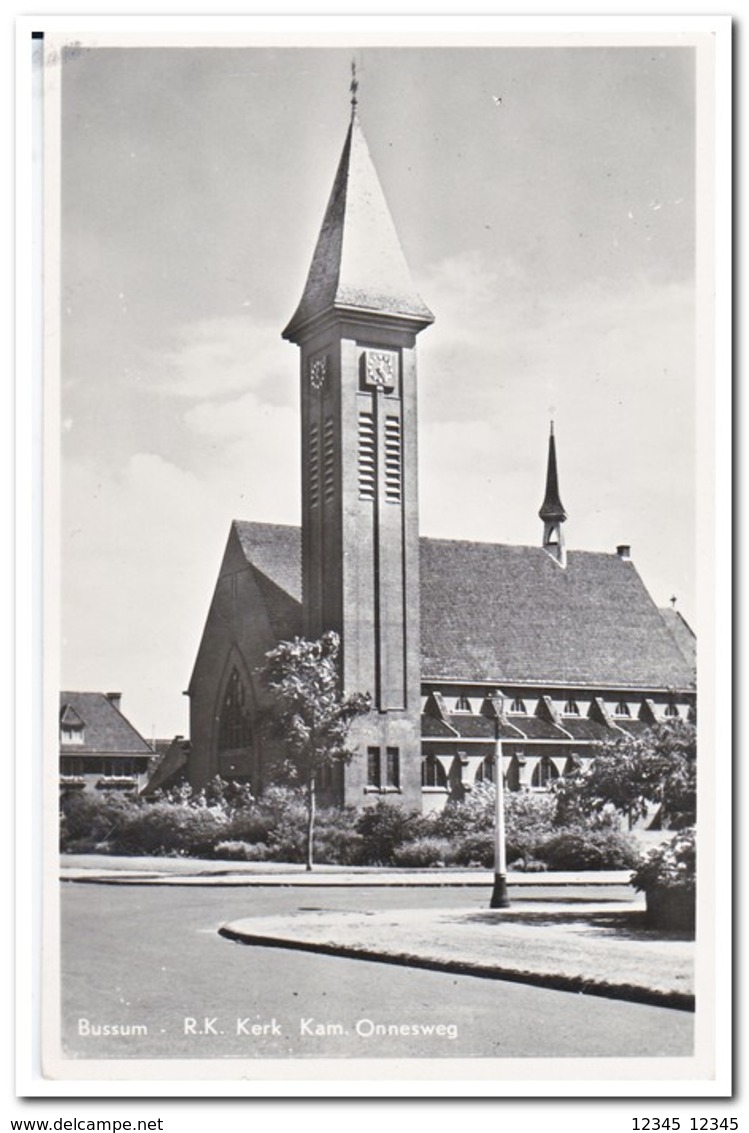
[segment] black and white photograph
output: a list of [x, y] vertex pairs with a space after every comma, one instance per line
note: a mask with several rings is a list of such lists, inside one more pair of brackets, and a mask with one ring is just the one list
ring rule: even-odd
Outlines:
[[108, 1081], [113, 1094], [136, 1083], [213, 1081], [216, 1089], [305, 1078], [328, 1083], [460, 1080], [479, 1095], [602, 1094], [717, 1095], [726, 1090], [725, 836], [732, 766], [716, 699], [719, 673], [715, 422], [724, 375], [716, 368], [721, 69], [728, 28], [642, 20], [640, 29], [467, 33], [293, 34], [41, 31], [30, 46], [43, 120], [44, 207], [43, 508], [43, 768], [38, 820], [44, 832], [40, 1074], [48, 1085]]

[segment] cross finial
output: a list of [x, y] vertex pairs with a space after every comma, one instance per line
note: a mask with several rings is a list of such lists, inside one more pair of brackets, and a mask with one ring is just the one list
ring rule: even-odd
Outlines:
[[671, 606], [675, 609], [677, 601], [677, 597], [675, 596], [671, 596], [670, 600]]
[[358, 100], [357, 101], [358, 81], [356, 75], [356, 62], [352, 58], [351, 67], [351, 72], [352, 76], [350, 86], [352, 115], [356, 113], [356, 111]]

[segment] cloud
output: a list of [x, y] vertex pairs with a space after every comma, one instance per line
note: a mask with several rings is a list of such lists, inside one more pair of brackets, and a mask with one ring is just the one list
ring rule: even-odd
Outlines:
[[272, 451], [272, 438], [298, 429], [298, 413], [295, 408], [264, 403], [254, 392], [247, 392], [238, 398], [222, 401], [204, 401], [185, 412], [184, 420], [188, 427], [196, 433], [205, 437], [225, 440], [237, 437], [252, 438], [253, 445], [259, 443]]
[[614, 289], [594, 282], [562, 294], [531, 288], [518, 272], [514, 290], [510, 285], [511, 267], [500, 274], [476, 255], [453, 258], [436, 266], [420, 286], [438, 322], [419, 342], [421, 528], [428, 534], [537, 544], [542, 529], [537, 514], [543, 494], [549, 419], [555, 419], [563, 501], [568, 511], [567, 535], [571, 546], [605, 550], [630, 540], [647, 582], [664, 602], [669, 584], [690, 603], [694, 589], [695, 382], [693, 289], [690, 282], [659, 284], [638, 278]]
[[283, 404], [290, 401], [295, 391], [288, 374], [293, 373], [288, 346], [280, 338], [277, 325], [244, 315], [200, 320], [175, 328], [171, 348], [152, 356], [150, 367], [156, 374], [155, 388], [163, 392], [193, 399], [218, 398], [245, 390], [261, 391], [265, 400]]
[[[298, 523], [299, 491], [298, 433], [291, 411], [260, 405], [253, 429], [243, 420], [230, 438], [227, 424], [232, 408], [204, 418], [201, 426], [216, 441], [213, 453], [190, 469], [153, 452], [137, 452], [111, 472], [92, 460], [71, 460], [64, 471], [62, 530], [62, 672], [65, 688], [120, 688], [125, 695], [125, 710], [147, 735], [153, 722], [165, 733], [187, 732], [187, 703], [181, 694], [190, 674], [232, 518]], [[252, 399], [243, 398], [246, 412]]]

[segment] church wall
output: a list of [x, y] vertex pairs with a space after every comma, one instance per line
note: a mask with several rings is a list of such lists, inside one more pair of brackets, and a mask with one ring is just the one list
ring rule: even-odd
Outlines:
[[227, 752], [220, 760], [218, 751], [220, 711], [226, 686], [232, 669], [236, 666], [246, 690], [252, 714], [256, 714], [265, 697], [256, 672], [264, 663], [265, 653], [277, 644], [256, 580], [232, 532], [214, 595], [189, 690], [190, 696], [191, 752], [189, 771], [190, 782], [197, 788], [217, 774], [249, 776], [252, 787], [260, 791], [262, 784], [262, 748], [256, 731], [251, 746]]

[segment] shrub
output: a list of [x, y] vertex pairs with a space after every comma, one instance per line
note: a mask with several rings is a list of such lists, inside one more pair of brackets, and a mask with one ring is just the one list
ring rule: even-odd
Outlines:
[[228, 820], [222, 811], [206, 807], [201, 809], [182, 804], [159, 802], [143, 806], [125, 819], [110, 839], [115, 852], [134, 855], [156, 855], [209, 857], [213, 855], [215, 845], [224, 839]]
[[266, 843], [261, 842], [251, 843], [240, 841], [219, 842], [215, 847], [214, 852], [216, 858], [234, 861], [263, 861], [268, 859], [269, 853], [269, 848]]
[[548, 867], [545, 862], [529, 857], [527, 858], [519, 858], [512, 863], [512, 867], [514, 871], [531, 873], [546, 872]]
[[271, 831], [278, 822], [258, 805], [237, 810], [229, 816], [226, 832], [227, 840], [249, 843], [267, 843]]
[[325, 864], [344, 865], [355, 865], [361, 860], [363, 839], [356, 829], [357, 812], [352, 807], [340, 809], [328, 808], [319, 811], [314, 834], [314, 854], [315, 860]]
[[363, 811], [357, 820], [356, 830], [362, 839], [360, 850], [361, 864], [376, 865], [389, 865], [394, 863], [394, 853], [396, 848], [418, 836], [423, 828], [423, 820], [418, 812], [407, 810], [398, 804], [389, 804], [380, 800], [376, 805]]
[[254, 801], [249, 783], [225, 780], [216, 774], [205, 786], [196, 790], [188, 782], [182, 782], [170, 788], [159, 790], [149, 796], [149, 802], [167, 802], [173, 804], [184, 804], [199, 809], [207, 808], [217, 809], [229, 814], [237, 810], [251, 805]]
[[488, 830], [464, 834], [452, 845], [451, 858], [457, 866], [480, 866], [486, 868], [492, 868], [494, 864], [495, 848], [495, 841], [493, 832]]
[[648, 891], [670, 889], [678, 889], [693, 893], [695, 889], [696, 873], [695, 830], [691, 828], [680, 832], [666, 844], [654, 850], [642, 861], [638, 864], [631, 881], [637, 891]]
[[430, 836], [423, 836], [401, 844], [393, 849], [393, 860], [396, 865], [404, 867], [419, 868], [446, 864], [451, 855], [451, 845], [447, 839]]
[[424, 821], [428, 832], [437, 836], [458, 839], [465, 835], [493, 829], [495, 820], [495, 793], [493, 784], [481, 782], [474, 786], [471, 792], [460, 802], [452, 800], [441, 810], [426, 817]]
[[638, 860], [638, 853], [634, 840], [617, 830], [598, 830], [580, 826], [561, 830], [545, 839], [533, 856], [546, 863], [549, 869], [566, 870], [589, 870], [622, 869], [634, 867]]
[[105, 853], [104, 844], [109, 845], [111, 839], [126, 820], [138, 812], [144, 806], [137, 797], [120, 792], [105, 792], [75, 791], [62, 796], [60, 807], [60, 848], [62, 852], [93, 852], [100, 848]]
[[303, 836], [306, 811], [301, 789], [281, 786], [269, 787], [259, 800], [235, 807], [227, 817], [226, 840], [266, 845], [267, 856], [274, 860], [295, 862], [300, 860], [300, 840]]
[[282, 862], [297, 863], [304, 861], [306, 844], [305, 826], [288, 817], [281, 820], [268, 834], [269, 857], [273, 860]]
[[547, 839], [555, 833], [556, 800], [549, 793], [507, 792], [505, 797], [506, 854], [509, 862], [522, 858], [526, 861], [544, 857], [541, 849]]

